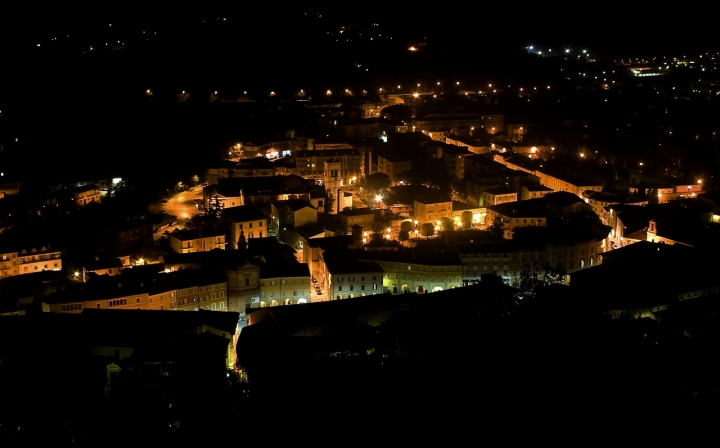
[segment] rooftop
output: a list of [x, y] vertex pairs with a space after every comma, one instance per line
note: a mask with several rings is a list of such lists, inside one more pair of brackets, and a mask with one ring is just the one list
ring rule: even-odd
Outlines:
[[236, 207], [230, 207], [223, 210], [223, 217], [227, 218], [234, 222], [241, 222], [258, 220], [267, 219], [267, 218], [263, 212], [252, 206], [240, 206]]
[[356, 273], [384, 273], [383, 269], [375, 262], [346, 261], [338, 260], [326, 260], [325, 262], [328, 272], [333, 275]]
[[287, 262], [283, 263], [267, 263], [261, 266], [260, 271], [260, 278], [264, 279], [286, 277], [310, 277], [310, 271], [307, 263]]

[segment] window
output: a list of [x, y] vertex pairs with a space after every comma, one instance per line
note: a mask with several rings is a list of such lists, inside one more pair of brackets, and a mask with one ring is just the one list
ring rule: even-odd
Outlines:
[[297, 296], [297, 291], [295, 290], [293, 290], [292, 293], [293, 296]]
[[214, 302], [211, 306], [212, 311], [213, 310], [216, 310], [216, 305]]
[[440, 282], [443, 283], [445, 282], [445, 277], [441, 277], [441, 278]]
[[250, 284], [250, 280], [249, 278], [245, 278], [245, 286], [249, 286]]
[[420, 276], [416, 276], [416, 281], [420, 281]]
[[261, 295], [262, 298], [266, 298], [266, 293], [264, 292], [262, 292]]
[[342, 291], [342, 286], [340, 286], [342, 285], [338, 286], [338, 291]]
[[136, 303], [140, 303], [140, 297], [136, 297]]
[[219, 297], [222, 298], [226, 297], [225, 296], [225, 292], [224, 291], [220, 291], [219, 293]]
[[96, 308], [99, 308], [97, 309], [101, 308], [101, 303], [99, 302], [97, 303], [96, 304]]
[[286, 296], [286, 291], [281, 291], [281, 296], [284, 297]]
[[253, 223], [251, 221], [249, 224], [249, 228], [252, 228], [253, 227]]
[[361, 290], [365, 290], [365, 285], [361, 285]]
[[274, 280], [271, 281], [271, 286], [275, 286], [276, 285], [276, 281]]
[[353, 291], [354, 290], [354, 286], [352, 285], [350, 285], [350, 291]]
[[377, 290], [377, 283], [374, 283], [373, 286], [373, 290]]
[[281, 284], [284, 285], [286, 285], [286, 280], [282, 279], [284, 280], [281, 280]]
[[422, 279], [423, 282], [426, 282], [426, 276], [423, 276]]
[[65, 311], [71, 311], [82, 310], [82, 304], [64, 304], [66, 305], [62, 305], [62, 310]]
[[171, 292], [170, 295], [171, 298], [174, 298], [175, 297], [175, 293], [173, 292]]
[[275, 297], [275, 292], [271, 292], [271, 298]]
[[225, 304], [224, 302], [220, 302], [219, 307], [220, 309], [224, 309], [225, 308]]
[[113, 299], [115, 300], [110, 300], [108, 303], [108, 307], [114, 307], [127, 305], [127, 299]]
[[431, 277], [431, 282], [434, 283], [435, 283], [435, 277]]

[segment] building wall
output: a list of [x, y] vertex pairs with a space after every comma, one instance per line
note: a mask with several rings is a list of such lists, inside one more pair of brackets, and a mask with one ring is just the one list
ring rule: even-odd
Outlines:
[[237, 249], [237, 244], [240, 234], [241, 229], [246, 239], [247, 240], [253, 238], [262, 238], [267, 237], [267, 218], [257, 220], [233, 222], [231, 236], [230, 246], [234, 249]]
[[383, 283], [384, 290], [394, 294], [398, 294], [416, 292], [433, 292], [436, 288], [449, 289], [463, 286], [462, 277], [462, 268], [460, 265], [454, 266], [431, 266], [393, 262], [375, 261], [381, 266], [384, 272]]
[[10, 252], [11, 253], [6, 253], [0, 254], [0, 277], [7, 277], [15, 275], [19, 275], [18, 266], [18, 254]]
[[495, 195], [487, 192], [483, 192], [483, 201], [484, 206], [497, 205], [508, 202], [517, 202], [517, 193], [512, 193]]
[[500, 217], [503, 221], [505, 225], [505, 237], [511, 239], [513, 229], [517, 227], [528, 227], [532, 226], [547, 227], [547, 217], [526, 217], [520, 218], [505, 216], [488, 209], [486, 212], [486, 217], [485, 221], [487, 226], [490, 226], [494, 222], [496, 217]]
[[239, 312], [243, 318], [246, 308], [253, 306], [253, 301], [259, 304], [260, 290], [260, 279], [259, 268], [251, 264], [248, 264], [240, 268], [225, 271], [228, 279], [228, 308], [230, 311]]
[[434, 223], [444, 217], [452, 218], [452, 202], [448, 202], [424, 204], [415, 200], [414, 206], [415, 214], [415, 218], [421, 224], [429, 222]]
[[18, 259], [18, 275], [40, 272], [46, 270], [62, 270], [61, 252], [47, 252], [45, 253], [34, 253], [26, 254], [20, 253], [17, 255]]
[[524, 200], [538, 198], [545, 196], [546, 194], [552, 192], [550, 191], [531, 191], [526, 188], [527, 187], [522, 187], [521, 192], [521, 200]]
[[227, 282], [208, 285], [188, 287], [177, 291], [177, 298], [176, 309], [185, 311], [202, 309], [206, 310], [223, 311], [228, 311], [228, 305]]
[[310, 275], [303, 277], [288, 277], [266, 278], [260, 280], [260, 302], [251, 304], [253, 308], [271, 306], [287, 305], [301, 303], [301, 300], [311, 303], [311, 296]]
[[383, 293], [383, 272], [361, 272], [359, 273], [339, 274], [334, 276], [329, 274], [327, 275], [328, 283], [328, 290], [330, 293], [330, 300], [338, 300], [342, 299]]
[[290, 213], [292, 224], [295, 227], [299, 227], [304, 225], [317, 223], [317, 210], [309, 207], [306, 207], [299, 210]]
[[180, 240], [171, 235], [170, 239], [171, 247], [176, 253], [192, 253], [209, 251], [215, 249], [225, 249], [226, 239], [225, 235], [215, 236], [189, 240]]
[[100, 202], [101, 198], [99, 189], [95, 189], [87, 191], [79, 192], [74, 194], [75, 203], [81, 206], [86, 205], [93, 202]]

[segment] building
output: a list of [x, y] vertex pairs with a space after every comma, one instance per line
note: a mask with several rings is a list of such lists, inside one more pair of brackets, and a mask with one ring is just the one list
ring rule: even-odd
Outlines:
[[464, 202], [454, 201], [452, 203], [452, 219], [458, 226], [462, 225], [462, 217], [463, 213], [468, 212], [472, 214], [472, 222], [473, 226], [478, 226], [485, 225], [486, 210], [485, 207], [478, 207]]
[[102, 231], [107, 237], [109, 246], [119, 249], [129, 251], [137, 250], [139, 248], [153, 245], [153, 232], [152, 223], [144, 219], [136, 219], [132, 220], [128, 219], [123, 221], [115, 221], [105, 224]]
[[448, 195], [440, 193], [429, 193], [414, 199], [414, 218], [421, 224], [430, 222], [434, 223], [444, 218], [452, 218], [452, 201]]
[[529, 199], [540, 198], [544, 196], [544, 195], [553, 191], [551, 188], [538, 184], [531, 183], [531, 184], [522, 185], [520, 195], [520, 200], [525, 200]]
[[445, 143], [461, 147], [465, 147], [470, 152], [474, 154], [481, 154], [489, 152], [490, 148], [488, 144], [486, 144], [479, 140], [476, 140], [471, 137], [452, 135], [447, 135], [446, 138]]
[[306, 201], [298, 199], [282, 201], [275, 202], [271, 204], [271, 222], [273, 227], [276, 231], [283, 227], [295, 228], [310, 224], [318, 223], [317, 218], [318, 210]]
[[428, 142], [423, 145], [427, 151], [430, 159], [440, 161], [444, 170], [447, 175], [459, 178], [463, 178], [465, 174], [465, 158], [474, 154], [467, 149], [467, 148], [448, 144], [441, 142]]
[[482, 203], [485, 207], [489, 206], [502, 204], [508, 202], [517, 202], [517, 192], [510, 189], [506, 187], [496, 187], [483, 191], [483, 199]]
[[44, 312], [79, 313], [86, 309], [163, 310], [198, 310], [227, 311], [227, 281], [222, 273], [214, 271], [198, 271], [189, 269], [166, 273], [155, 273], [150, 276], [141, 276], [137, 277], [126, 275], [107, 277], [96, 277], [85, 283], [75, 284], [42, 299]]
[[89, 184], [75, 189], [73, 193], [73, 199], [77, 205], [81, 206], [86, 205], [93, 202], [100, 202], [101, 198], [101, 191], [99, 187], [95, 184]]
[[634, 194], [619, 190], [606, 189], [601, 191], [593, 191], [591, 190], [583, 192], [583, 196], [587, 204], [593, 207], [594, 210], [598, 216], [602, 216], [605, 207], [608, 207], [617, 204], [647, 205], [648, 201], [647, 197]]
[[309, 199], [309, 193], [313, 185], [298, 175], [288, 175], [286, 176], [275, 176], [219, 179], [218, 184], [204, 187], [203, 192], [203, 204], [206, 208], [211, 197], [217, 197], [222, 204], [224, 209], [246, 205], [261, 205], [280, 200], [295, 199]]
[[391, 185], [397, 185], [401, 179], [399, 176], [404, 173], [412, 169], [412, 162], [410, 158], [403, 157], [392, 154], [388, 154], [382, 156], [378, 155], [378, 172], [383, 173], [388, 175], [391, 181]]
[[260, 297], [258, 301], [251, 304], [252, 308], [307, 303], [311, 301], [311, 290], [310, 271], [307, 263], [267, 263], [260, 267]]
[[367, 208], [356, 208], [358, 209], [344, 210], [337, 214], [340, 219], [341, 225], [345, 232], [350, 232], [351, 227], [358, 225], [367, 231], [371, 230], [375, 215], [374, 210]]
[[435, 292], [463, 286], [462, 277], [462, 264], [458, 255], [451, 253], [433, 253], [419, 252], [413, 249], [404, 249], [395, 251], [361, 251], [357, 253], [348, 254], [346, 258], [361, 261], [377, 263], [384, 271], [383, 286], [384, 290], [394, 294], [401, 294], [415, 292], [422, 294], [429, 292]]
[[258, 238], [262, 238], [268, 235], [267, 229], [268, 225], [267, 218], [264, 213], [253, 206], [238, 206], [223, 211], [223, 216], [230, 221], [231, 225], [230, 239], [229, 244], [230, 248], [237, 249], [241, 232], [245, 239]]
[[603, 186], [598, 183], [569, 173], [552, 171], [543, 169], [543, 171], [539, 170], [534, 173], [540, 178], [540, 183], [545, 186], [557, 191], [566, 191], [574, 194], [579, 197], [584, 199], [583, 193], [586, 191], [602, 191]]
[[120, 274], [125, 267], [121, 259], [117, 258], [107, 258], [105, 259], [95, 260], [84, 266], [82, 276], [84, 282], [88, 274], [99, 275], [107, 275], [111, 276]]
[[339, 162], [340, 166], [337, 177], [339, 178], [340, 186], [350, 185], [356, 182], [362, 175], [363, 157], [357, 149], [338, 149], [332, 150], [329, 149], [325, 150], [302, 150], [296, 152], [296, 159], [298, 174], [306, 179], [312, 179], [315, 183], [319, 183], [323, 179], [325, 162], [331, 159]]
[[0, 264], [2, 276], [20, 275], [46, 271], [60, 271], [62, 268], [62, 263], [61, 252], [53, 250], [48, 246], [42, 246], [27, 249], [23, 249], [18, 252], [11, 252], [2, 254], [2, 260]]
[[490, 115], [470, 113], [439, 113], [437, 114], [429, 114], [413, 119], [412, 124], [417, 131], [430, 130], [442, 130], [447, 129], [451, 133], [456, 134], [465, 129], [471, 130], [484, 128], [488, 133], [493, 134], [503, 130], [503, 115]]
[[170, 234], [170, 245], [173, 251], [179, 254], [184, 253], [203, 252], [210, 251], [214, 249], [225, 249], [226, 243], [226, 236], [224, 230], [209, 229], [205, 230], [201, 229], [189, 229], [182, 231], [177, 231]]
[[486, 207], [486, 225], [490, 227], [498, 218], [502, 221], [505, 231], [505, 238], [512, 239], [513, 232], [515, 228], [532, 226], [547, 227], [548, 212], [546, 203], [541, 199], [531, 199], [529, 200], [505, 203], [498, 205]]
[[324, 260], [323, 264], [324, 268], [322, 276], [326, 279], [327, 289], [330, 300], [338, 300], [369, 295], [383, 294], [383, 281], [384, 273], [381, 267], [377, 263], [371, 262], [361, 262], [338, 260]]

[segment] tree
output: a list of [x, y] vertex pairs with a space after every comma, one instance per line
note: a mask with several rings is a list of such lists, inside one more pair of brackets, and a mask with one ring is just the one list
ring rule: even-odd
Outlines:
[[516, 286], [520, 291], [519, 295], [523, 298], [533, 297], [537, 295], [542, 289], [555, 284], [564, 284], [565, 278], [567, 273], [563, 266], [558, 264], [553, 268], [548, 261], [541, 265], [536, 265], [533, 263], [526, 263], [521, 267], [520, 274], [520, 280]]
[[410, 232], [414, 230], [414, 226], [413, 222], [409, 221], [403, 221], [401, 224], [401, 231], [405, 231]]
[[373, 195], [378, 192], [386, 189], [390, 187], [391, 182], [389, 177], [386, 173], [374, 173], [365, 177], [365, 179], [361, 182], [361, 186], [367, 189]]
[[208, 200], [208, 204], [205, 210], [205, 216], [212, 218], [219, 219], [222, 215], [224, 207], [224, 203], [220, 199], [218, 195], [214, 195]]
[[470, 229], [472, 226], [472, 220], [473, 216], [471, 212], [469, 211], [464, 211], [461, 215], [461, 220], [462, 228], [465, 230]]
[[409, 240], [409, 231], [405, 230], [401, 230], [399, 233], [398, 237], [399, 241], [403, 242]]
[[427, 238], [434, 235], [435, 231], [435, 226], [431, 223], [425, 223], [421, 225], [420, 233]]
[[442, 217], [440, 221], [441, 221], [440, 225], [443, 232], [450, 232], [454, 231], [454, 223], [452, 219], [446, 217]]
[[503, 238], [505, 232], [504, 228], [504, 224], [501, 217], [497, 216], [494, 220], [488, 229], [489, 231], [499, 238]]

